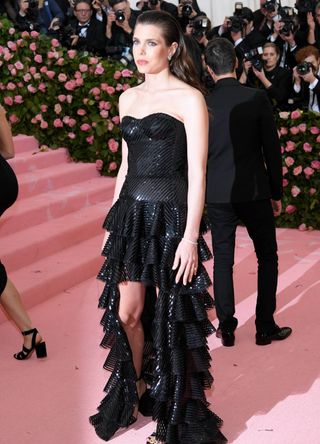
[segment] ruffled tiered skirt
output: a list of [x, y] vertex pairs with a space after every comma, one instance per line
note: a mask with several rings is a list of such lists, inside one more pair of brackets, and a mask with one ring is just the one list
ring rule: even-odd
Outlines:
[[[199, 262], [197, 274], [189, 285], [175, 284], [175, 273], [172, 269], [175, 252], [183, 234], [186, 222], [186, 209], [169, 202], [150, 202], [134, 200], [128, 197], [121, 197], [110, 210], [103, 226], [110, 234], [103, 251], [106, 261], [97, 277], [106, 283], [98, 305], [105, 310], [101, 323], [105, 333], [101, 345], [110, 350], [104, 365], [111, 375], [104, 390], [106, 395], [98, 408], [98, 413], [89, 418], [98, 436], [107, 442], [120, 427], [126, 427], [134, 422], [133, 411], [138, 402], [136, 387], [137, 376], [133, 365], [131, 352], [126, 335], [118, 318], [119, 295], [118, 284], [125, 281], [140, 281], [146, 285], [146, 297], [142, 319], [145, 335], [145, 341], [142, 376], [150, 387], [153, 400], [153, 418], [157, 423], [157, 437], [168, 444], [221, 444], [227, 441], [218, 429], [223, 422], [209, 409], [204, 390], [211, 387], [213, 380], [209, 370], [211, 360], [206, 339], [214, 330], [207, 316], [207, 311], [213, 307], [213, 301], [207, 290], [211, 283], [202, 262], [207, 260], [212, 256], [201, 235], [198, 248]], [[202, 221], [201, 234], [207, 229]]]

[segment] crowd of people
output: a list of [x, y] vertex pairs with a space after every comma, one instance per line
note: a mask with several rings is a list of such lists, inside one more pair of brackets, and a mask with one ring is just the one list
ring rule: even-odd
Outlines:
[[210, 20], [199, 7], [196, 0], [180, 0], [178, 5], [165, 0], [141, 0], [136, 2], [136, 9], [132, 9], [129, 0], [6, 0], [1, 5], [2, 13], [6, 13], [21, 30], [36, 30], [60, 40], [63, 45], [82, 51], [88, 51], [106, 57], [119, 60], [130, 68], [135, 68], [132, 53], [132, 42], [133, 32], [138, 16], [145, 10], [159, 10], [168, 12], [178, 20], [185, 35], [189, 51], [197, 68], [198, 76], [208, 90], [212, 87], [212, 79], [207, 73], [203, 59], [204, 50], [210, 40], [216, 37], [224, 37], [231, 41], [235, 48], [238, 61], [237, 76], [241, 84], [266, 90], [274, 109], [289, 110], [298, 107], [319, 112], [320, 100], [320, 84], [318, 80], [320, 73], [320, 3], [315, 0], [297, 0], [295, 8], [287, 7], [284, 0], [260, 0], [260, 9], [253, 11], [240, 2], [236, 2], [234, 9], [221, 25], [211, 26]]

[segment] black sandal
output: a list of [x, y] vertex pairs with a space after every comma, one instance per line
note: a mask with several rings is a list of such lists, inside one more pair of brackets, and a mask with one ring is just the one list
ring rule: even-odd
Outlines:
[[159, 444], [164, 442], [160, 440], [156, 438], [156, 434], [155, 432], [151, 434], [147, 439], [146, 444]]
[[38, 332], [36, 328], [33, 328], [33, 329], [21, 332], [23, 336], [26, 336], [32, 334], [32, 342], [31, 347], [30, 349], [26, 347], [23, 344], [23, 347], [21, 351], [13, 355], [15, 359], [20, 360], [25, 360], [31, 357], [31, 356], [35, 349], [37, 358], [43, 358], [47, 357], [46, 343], [43, 341], [36, 343], [36, 336]]

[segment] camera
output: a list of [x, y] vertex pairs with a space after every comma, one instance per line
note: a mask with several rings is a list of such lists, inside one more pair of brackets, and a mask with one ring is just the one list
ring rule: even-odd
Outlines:
[[262, 71], [263, 67], [263, 63], [260, 57], [263, 52], [263, 48], [262, 47], [258, 47], [252, 49], [247, 52], [244, 53], [244, 58], [248, 61], [250, 61], [252, 65], [256, 70], [261, 71]]
[[130, 66], [133, 62], [133, 57], [130, 51], [130, 47], [124, 47], [121, 55], [120, 59], [119, 59], [122, 64], [127, 67], [128, 66]]
[[72, 39], [73, 41], [73, 36], [76, 35], [76, 30], [72, 27], [73, 26], [69, 24], [65, 26], [64, 25], [61, 29], [60, 27], [60, 32], [59, 39], [64, 46], [71, 47]]
[[288, 36], [289, 36], [291, 32], [293, 34], [297, 31], [299, 26], [297, 21], [296, 20], [296, 16], [294, 12], [293, 8], [287, 7], [282, 7], [279, 12], [280, 14], [280, 22], [284, 23], [283, 27], [281, 28], [280, 33], [281, 35]]
[[192, 28], [192, 35], [196, 38], [201, 38], [209, 28], [210, 27], [209, 23], [209, 19], [206, 17], [197, 17], [189, 22], [189, 24]]
[[230, 32], [234, 32], [236, 33], [242, 31], [244, 27], [246, 24], [242, 16], [238, 15], [235, 15], [228, 18], [229, 22], [228, 24], [228, 28]]
[[149, 0], [150, 5], [155, 6], [158, 4], [159, 0]]
[[309, 62], [304, 61], [300, 63], [296, 66], [297, 72], [300, 76], [302, 76], [309, 73], [310, 71], [314, 69], [313, 64]]
[[271, 13], [276, 11], [277, 10], [278, 4], [276, 0], [266, 0], [266, 2], [261, 6], [269, 12]]
[[314, 12], [317, 4], [317, 0], [298, 0], [295, 5], [295, 7], [298, 11], [299, 13], [303, 13]]
[[234, 15], [238, 15], [240, 16], [242, 15], [243, 7], [243, 3], [241, 2], [236, 2], [235, 5], [235, 10]]
[[116, 21], [120, 22], [124, 22], [126, 18], [123, 10], [117, 10], [115, 13]]
[[193, 11], [192, 4], [190, 1], [189, 3], [185, 3], [182, 7], [182, 15], [185, 17], [189, 17], [192, 13]]

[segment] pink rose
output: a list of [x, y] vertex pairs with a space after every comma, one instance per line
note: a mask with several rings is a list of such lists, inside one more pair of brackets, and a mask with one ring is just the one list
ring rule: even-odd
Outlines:
[[96, 87], [93, 88], [88, 92], [94, 95], [99, 95], [100, 93], [100, 89]]
[[32, 124], [36, 124], [37, 123], [37, 119], [36, 118], [32, 118], [31, 121]]
[[282, 145], [281, 147], [281, 154], [283, 155], [285, 151], [284, 147]]
[[75, 81], [76, 86], [81, 86], [85, 83], [84, 82], [83, 78], [77, 78]]
[[21, 34], [22, 37], [25, 38], [29, 37], [30, 35], [28, 31], [23, 31]]
[[24, 101], [22, 96], [20, 95], [16, 95], [14, 98], [14, 102], [17, 104], [22, 104], [23, 102]]
[[76, 57], [77, 51], [73, 50], [68, 50], [67, 52], [68, 56], [70, 59], [74, 59], [75, 55]]
[[119, 116], [115, 116], [112, 118], [112, 122], [117, 125], [120, 123], [120, 117]]
[[56, 114], [60, 114], [62, 110], [62, 108], [60, 104], [58, 103], [54, 105], [54, 110]]
[[82, 102], [84, 103], [82, 104], [86, 104], [84, 105], [88, 104], [89, 100], [88, 98], [83, 98]]
[[302, 115], [300, 111], [298, 110], [294, 110], [296, 111], [291, 112], [291, 119], [296, 120], [294, 119], [299, 119]]
[[311, 167], [315, 169], [320, 169], [320, 161], [316, 160], [313, 160], [311, 163]]
[[55, 47], [53, 48], [60, 46], [60, 42], [56, 39], [52, 39], [51, 42], [52, 47]]
[[108, 169], [110, 170], [108, 171], [114, 171], [116, 170], [118, 166], [116, 162], [111, 162], [109, 165]]
[[16, 76], [17, 74], [17, 70], [14, 68], [13, 67], [10, 71], [10, 72], [12, 76]]
[[307, 227], [305, 223], [303, 223], [299, 225], [298, 229], [301, 231], [306, 231], [307, 229]]
[[108, 131], [112, 131], [114, 127], [113, 123], [110, 121], [108, 123]]
[[34, 61], [37, 63], [42, 63], [43, 61], [43, 59], [41, 55], [40, 54], [36, 54], [34, 58]]
[[95, 57], [90, 57], [89, 62], [90, 64], [94, 65], [98, 63], [99, 61], [99, 59]]
[[70, 80], [66, 82], [64, 86], [65, 88], [66, 89], [70, 91], [74, 90], [76, 86], [75, 80]]
[[40, 80], [41, 78], [41, 74], [39, 73], [35, 73], [33, 76], [35, 80]]
[[94, 140], [94, 136], [92, 135], [87, 137], [86, 136], [86, 140], [91, 146], [93, 144]]
[[11, 27], [10, 27], [8, 31], [10, 35], [13, 35], [15, 32], [15, 28]]
[[284, 178], [282, 181], [282, 186], [285, 187], [289, 184], [289, 181], [288, 180]]
[[289, 214], [293, 214], [296, 210], [297, 208], [293, 205], [288, 205], [285, 210], [286, 213]]
[[[45, 66], [43, 66], [40, 68], [40, 72], [42, 73], [46, 73], [48, 70], [49, 69]], [[35, 67], [34, 69], [36, 69]], [[31, 69], [30, 70], [31, 72]]]
[[71, 104], [73, 100], [73, 96], [68, 94], [66, 97], [66, 99], [67, 103]]
[[62, 66], [64, 63], [64, 58], [63, 57], [59, 57], [56, 63], [58, 66]]
[[117, 79], [121, 78], [121, 72], [119, 71], [115, 71], [114, 76], [113, 75], [114, 79], [119, 80]]
[[56, 54], [56, 52], [52, 51], [48, 51], [47, 56], [50, 60], [51, 59], [55, 58]]
[[285, 150], [288, 152], [292, 151], [296, 148], [296, 144], [292, 141], [287, 141]]
[[59, 96], [58, 94], [58, 99], [60, 102], [64, 102], [66, 100], [66, 96], [61, 94]]
[[128, 69], [123, 69], [121, 72], [122, 77], [126, 78], [131, 77], [132, 77], [132, 71], [131, 71]]
[[107, 91], [107, 89], [106, 89], [109, 85], [106, 83], [101, 83], [100, 88], [102, 91]]
[[109, 112], [106, 110], [101, 110], [100, 112], [100, 116], [103, 118], [108, 118]]
[[30, 35], [32, 36], [30, 37], [37, 38], [39, 36], [39, 32], [35, 31], [31, 31]]
[[91, 126], [89, 124], [85, 123], [80, 126], [81, 131], [86, 132], [90, 130], [91, 128]]
[[19, 120], [19, 119], [15, 114], [11, 114], [9, 117], [9, 120], [11, 124], [14, 124], [18, 122]]
[[46, 84], [42, 82], [38, 85], [38, 87], [39, 91], [44, 92], [45, 92], [46, 88]]
[[316, 135], [320, 133], [320, 129], [317, 127], [314, 126], [310, 128], [310, 132], [315, 135]]
[[304, 123], [302, 123], [298, 125], [298, 127], [301, 132], [305, 132], [307, 128], [307, 125]]
[[132, 87], [128, 84], [124, 84], [123, 87], [123, 91], [125, 91], [131, 88]]
[[16, 89], [16, 85], [12, 82], [9, 82], [7, 85], [7, 89], [8, 91], [12, 91]]
[[319, 135], [316, 140], [317, 143], [320, 143], [320, 135]]
[[48, 127], [48, 123], [46, 121], [42, 120], [40, 124], [40, 127], [43, 129], [47, 129]]
[[48, 106], [43, 104], [40, 106], [40, 108], [43, 113], [46, 112], [47, 112]]
[[111, 86], [109, 86], [106, 88], [106, 92], [110, 95], [113, 95], [115, 91], [115, 88]]
[[75, 119], [71, 118], [70, 118], [68, 122], [68, 126], [70, 127], [74, 127], [76, 125], [77, 121]]
[[113, 153], [118, 151], [119, 144], [118, 143], [115, 139], [111, 138], [108, 142], [108, 146], [110, 151], [113, 152]]
[[53, 125], [55, 128], [59, 128], [63, 127], [63, 123], [61, 119], [54, 119], [53, 124]]
[[303, 170], [307, 178], [313, 174], [314, 173], [314, 169], [310, 167], [307, 167]]
[[27, 89], [29, 92], [34, 94], [35, 92], [36, 94], [37, 89], [33, 86], [29, 84], [28, 86], [27, 84]]
[[301, 191], [299, 187], [295, 186], [294, 185], [291, 189], [291, 194], [293, 197], [297, 197], [300, 193]]
[[53, 79], [54, 78], [56, 74], [55, 72], [50, 70], [49, 72], [49, 69], [46, 73], [46, 74], [49, 79]]
[[14, 65], [17, 70], [23, 70], [24, 66], [20, 61], [17, 61]]
[[96, 169], [99, 171], [101, 171], [103, 166], [103, 161], [101, 159], [97, 159], [96, 162]]
[[96, 75], [100, 75], [104, 73], [104, 69], [101, 65], [97, 65], [97, 66], [94, 72]]
[[73, 132], [69, 132], [68, 135], [69, 138], [73, 140], [73, 138], [74, 140], [76, 136]]
[[42, 119], [42, 115], [43, 114], [39, 113], [35, 116], [35, 118], [37, 121], [41, 121]]
[[316, 189], [314, 188], [310, 188], [309, 193], [310, 195], [314, 195], [316, 193]]
[[312, 147], [309, 143], [305, 142], [303, 145], [303, 150], [306, 152], [310, 152], [312, 151]]
[[24, 81], [27, 82], [31, 80], [32, 76], [28, 73], [26, 73], [23, 77]]
[[80, 116], [82, 116], [86, 115], [86, 110], [80, 108], [77, 110], [77, 114]]
[[118, 83], [116, 86], [116, 91], [118, 91], [118, 92], [123, 90], [123, 85]]
[[280, 135], [287, 135], [288, 133], [288, 129], [284, 127], [281, 127], [280, 130]]
[[58, 80], [61, 82], [66, 82], [67, 80], [67, 78], [66, 74], [62, 73], [61, 72], [58, 76]]
[[282, 167], [282, 172], [283, 176], [287, 174], [288, 172], [288, 168], [285, 166]]
[[80, 72], [87, 72], [88, 70], [88, 65], [86, 64], [79, 64], [79, 68]]
[[295, 126], [294, 126], [290, 128], [290, 133], [294, 135], [298, 134], [299, 132], [299, 128]]
[[301, 174], [302, 170], [302, 166], [300, 165], [301, 166], [296, 166], [298, 167], [294, 168], [293, 173], [296, 177], [298, 175]]
[[16, 43], [12, 42], [13, 41], [8, 41], [7, 44], [8, 48], [12, 51], [16, 51], [17, 49], [17, 47]]
[[70, 116], [64, 116], [62, 120], [63, 120], [63, 123], [68, 124], [70, 119]]
[[285, 158], [285, 162], [288, 167], [292, 166], [294, 163], [294, 159], [291, 157], [289, 156]]

